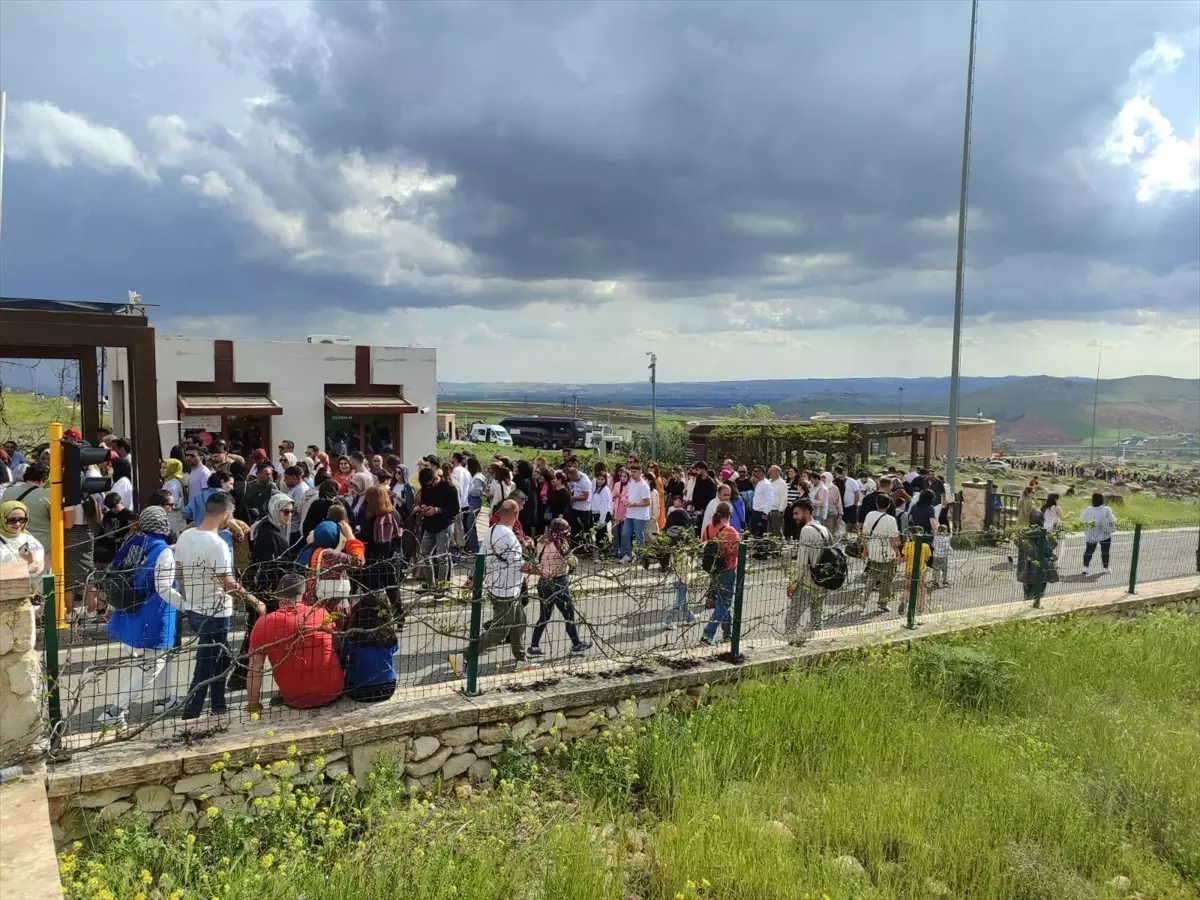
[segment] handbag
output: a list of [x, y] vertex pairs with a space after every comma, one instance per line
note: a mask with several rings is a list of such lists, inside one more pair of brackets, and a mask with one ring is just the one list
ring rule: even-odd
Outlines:
[[858, 559], [863, 557], [867, 549], [866, 545], [878, 524], [882, 520], [882, 516], [876, 520], [876, 521], [866, 536], [851, 544], [844, 548], [844, 554], [848, 557]]

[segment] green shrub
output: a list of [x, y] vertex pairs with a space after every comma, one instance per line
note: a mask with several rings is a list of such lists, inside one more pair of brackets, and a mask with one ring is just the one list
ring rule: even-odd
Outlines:
[[910, 666], [915, 681], [944, 700], [968, 709], [981, 710], [1003, 704], [1010, 699], [1018, 684], [1016, 665], [1009, 660], [1000, 659], [977, 647], [942, 643], [918, 644], [912, 653]]

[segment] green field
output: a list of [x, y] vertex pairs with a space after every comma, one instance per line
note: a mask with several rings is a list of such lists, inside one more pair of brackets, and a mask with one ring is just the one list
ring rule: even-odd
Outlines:
[[98, 897], [196, 897], [327, 900], [404, 898], [484, 900], [866, 900], [967, 897], [977, 900], [1114, 900], [1121, 896], [1179, 900], [1200, 898], [1200, 646], [1200, 616], [1163, 611], [1126, 618], [1079, 618], [998, 628], [986, 633], [920, 642], [912, 648], [876, 649], [771, 679], [747, 682], [735, 696], [645, 722], [626, 720], [604, 739], [548, 747], [534, 758], [510, 753], [498, 758], [499, 788], [421, 800], [406, 796], [386, 761], [367, 794], [288, 784], [253, 817], [212, 810], [195, 838], [97, 822], [93, 838], [61, 860], [69, 900]]
[[64, 397], [43, 396], [37, 397], [31, 394], [0, 391], [0, 444], [13, 439], [21, 448], [30, 449], [47, 440], [47, 427], [50, 422], [57, 421], [65, 428], [80, 426], [79, 404]]

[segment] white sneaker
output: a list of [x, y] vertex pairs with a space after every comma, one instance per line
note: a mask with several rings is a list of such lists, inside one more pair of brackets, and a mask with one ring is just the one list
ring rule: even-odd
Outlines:
[[1109, 575], [1111, 574], [1111, 570], [1106, 567], [1102, 569], [1102, 575]]
[[116, 707], [111, 707], [108, 709], [104, 710], [98, 719], [101, 725], [109, 727], [123, 727], [126, 723], [126, 711]]
[[1081, 572], [1082, 576], [1089, 576], [1089, 571], [1088, 567], [1084, 567]]
[[673, 631], [677, 630], [677, 625], [672, 621], [665, 621], [663, 624], [663, 629], [667, 631]]
[[168, 698], [156, 700], [154, 706], [154, 710], [155, 714], [160, 714], [172, 711], [181, 706], [183, 702], [178, 699], [176, 695], [172, 694], [167, 697]]

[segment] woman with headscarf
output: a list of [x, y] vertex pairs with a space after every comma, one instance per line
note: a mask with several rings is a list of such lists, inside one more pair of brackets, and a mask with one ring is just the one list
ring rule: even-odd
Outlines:
[[265, 464], [268, 464], [268, 457], [266, 451], [261, 448], [257, 448], [252, 452], [250, 460], [250, 467], [247, 473], [247, 481], [256, 477], [258, 469]]
[[22, 563], [26, 565], [32, 586], [36, 589], [40, 587], [37, 580], [45, 568], [45, 549], [38, 539], [27, 531], [29, 515], [25, 503], [13, 500], [0, 504], [0, 563]]
[[297, 467], [297, 458], [294, 452], [287, 452], [280, 454], [279, 458], [278, 479], [277, 483], [281, 490], [288, 490], [284, 483], [284, 473], [288, 468]]
[[349, 497], [350, 501], [349, 510], [351, 514], [351, 524], [354, 531], [360, 534], [366, 515], [366, 491], [376, 484], [374, 476], [364, 470], [353, 475], [349, 482]]
[[349, 491], [349, 482], [354, 472], [353, 466], [350, 460], [347, 456], [343, 455], [337, 458], [336, 462], [336, 466], [332, 474], [333, 480], [338, 486], [338, 493], [345, 496]]
[[309, 505], [304, 515], [301, 530], [302, 537], [305, 541], [315, 528], [327, 518], [330, 508], [335, 505], [339, 505], [343, 502], [339, 498], [339, 489], [336, 482], [331, 478], [321, 482], [317, 487], [317, 497]]
[[1044, 529], [1044, 514], [1036, 508], [1030, 513], [1029, 521], [1016, 537], [1017, 555], [1016, 575], [1026, 600], [1035, 600], [1044, 595], [1047, 585], [1059, 581], [1059, 575], [1055, 566], [1057, 541], [1056, 537]]
[[[120, 610], [114, 606], [107, 627], [107, 636], [131, 649], [145, 651], [131, 660], [123, 661], [117, 670], [118, 682], [115, 701], [100, 716], [101, 725], [122, 726], [135, 700], [150, 700], [143, 694], [152, 690], [159, 677], [166, 671], [165, 685], [168, 690], [176, 683], [174, 668], [176, 655], [171, 652], [176, 642], [178, 619], [177, 611], [184, 603], [176, 582], [176, 562], [170, 542], [171, 529], [165, 509], [150, 505], [139, 514], [137, 533], [122, 545], [114, 561], [114, 569], [132, 570], [132, 592], [138, 603]], [[173, 693], [155, 701], [155, 713], [169, 711], [180, 703]]]
[[307, 581], [304, 602], [311, 606], [321, 605], [331, 612], [347, 612], [349, 608], [348, 599], [351, 593], [350, 572], [361, 568], [365, 559], [365, 548], [362, 542], [356, 539], [347, 520], [343, 518], [337, 522], [327, 520], [319, 524], [312, 533], [309, 543], [302, 549], [296, 562], [306, 573]]
[[[295, 513], [295, 506], [287, 494], [275, 493], [267, 501], [267, 514], [250, 528], [250, 563], [243, 578], [244, 583], [265, 605], [269, 613], [277, 608], [276, 590], [284, 573], [295, 571], [294, 554], [288, 540], [291, 520]], [[247, 615], [247, 625], [234, 667], [228, 678], [226, 689], [230, 691], [244, 690], [246, 681], [250, 634], [260, 614], [251, 606]]]
[[183, 462], [174, 458], [168, 458], [162, 461], [160, 469], [163, 490], [173, 499], [173, 510], [169, 515], [169, 519], [176, 532], [180, 531], [184, 526], [182, 511], [185, 504], [185, 493], [187, 486], [187, 480], [183, 472]]

